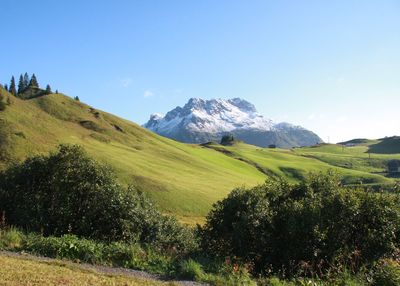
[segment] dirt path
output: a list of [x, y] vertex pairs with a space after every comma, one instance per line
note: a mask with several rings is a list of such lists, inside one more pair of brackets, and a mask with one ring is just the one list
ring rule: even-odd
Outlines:
[[153, 274], [143, 271], [136, 270], [117, 267], [118, 268], [90, 264], [84, 263], [76, 263], [69, 261], [65, 260], [61, 260], [45, 257], [39, 256], [35, 256], [30, 254], [24, 253], [19, 253], [7, 251], [0, 251], [0, 255], [3, 256], [18, 258], [36, 261], [41, 262], [51, 262], [59, 264], [62, 263], [71, 266], [101, 274], [112, 275], [120, 275], [134, 278], [138, 278], [155, 280], [165, 282], [172, 282], [176, 285], [185, 286], [207, 286], [208, 284], [191, 281], [177, 280], [168, 280], [163, 277], [159, 275]]

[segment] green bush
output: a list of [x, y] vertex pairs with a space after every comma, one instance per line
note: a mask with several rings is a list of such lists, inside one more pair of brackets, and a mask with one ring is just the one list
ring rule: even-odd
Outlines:
[[305, 276], [310, 276], [321, 273], [335, 265], [347, 267], [352, 271], [357, 271], [361, 265], [375, 261], [381, 257], [391, 253], [399, 246], [400, 232], [400, 201], [398, 195], [386, 193], [376, 193], [359, 190], [349, 190], [341, 187], [339, 178], [335, 174], [329, 173], [324, 175], [311, 175], [304, 183], [293, 185], [281, 180], [269, 182], [249, 190], [243, 188], [234, 190], [227, 198], [215, 204], [207, 218], [205, 226], [201, 229], [202, 247], [210, 255], [214, 254], [220, 257], [233, 256], [239, 261], [252, 264], [254, 273], [277, 273], [283, 275], [299, 274]]
[[22, 243], [23, 238], [23, 234], [15, 228], [12, 228], [8, 229], [0, 229], [0, 249], [6, 249], [6, 250], [10, 249], [14, 249], [20, 247]]
[[242, 268], [236, 268], [231, 265], [221, 264], [216, 264], [212, 261], [204, 261], [201, 263], [190, 258], [186, 258], [163, 251], [153, 245], [141, 245], [137, 243], [111, 242], [104, 242], [80, 238], [74, 235], [67, 234], [60, 237], [49, 236], [45, 237], [39, 234], [32, 233], [26, 234], [14, 228], [0, 230], [0, 249], [6, 249], [12, 251], [21, 251], [43, 256], [61, 259], [66, 259], [78, 262], [84, 262], [94, 264], [143, 270], [168, 277], [177, 277], [197, 280], [211, 283], [213, 285], [252, 285], [254, 284], [246, 270]]
[[[294, 282], [282, 280], [277, 277], [272, 277], [264, 279], [263, 279], [259, 281], [259, 285], [266, 286], [294, 286], [296, 285]], [[299, 282], [298, 284], [300, 284]]]
[[102, 165], [88, 157], [82, 148], [78, 146], [60, 145], [58, 152], [45, 156], [39, 156], [33, 157], [0, 173], [0, 214], [4, 211], [7, 223], [30, 231], [39, 232], [46, 236], [53, 235], [73, 234], [92, 239], [97, 239], [109, 241], [137, 241], [143, 243], [153, 243], [165, 249], [185, 252], [190, 250], [197, 245], [191, 231], [178, 223], [176, 219], [162, 215], [144, 194], [131, 187], [127, 191], [117, 183], [113, 172], [109, 167]]
[[202, 265], [195, 261], [191, 259], [187, 259], [189, 260], [184, 260], [180, 262], [179, 268], [180, 276], [183, 278], [194, 280], [198, 280], [196, 281], [202, 280], [205, 278], [205, 274], [202, 268]]
[[43, 237], [35, 234], [31, 234], [26, 236], [24, 243], [24, 250], [27, 251], [49, 257], [60, 258], [64, 258], [76, 261], [82, 261], [90, 263], [101, 263], [103, 260], [103, 244], [92, 241], [91, 240], [81, 239], [73, 235], [65, 235], [61, 237]]
[[372, 279], [372, 285], [375, 286], [396, 286], [400, 285], [400, 267], [399, 263], [393, 260], [387, 259], [381, 259], [374, 268], [372, 272], [373, 272]]
[[232, 145], [235, 141], [234, 137], [232, 136], [234, 135], [226, 135], [222, 137], [220, 143], [222, 145]]
[[175, 270], [175, 256], [163, 254], [158, 248], [151, 246], [142, 246], [138, 244], [132, 243], [114, 242], [108, 243], [85, 239], [72, 235], [64, 235], [60, 237], [51, 236], [47, 237], [32, 233], [28, 234], [24, 234], [14, 228], [0, 231], [0, 249], [4, 249], [14, 251], [23, 251], [42, 256], [88, 263], [144, 270], [159, 274], [168, 275], [173, 274]]

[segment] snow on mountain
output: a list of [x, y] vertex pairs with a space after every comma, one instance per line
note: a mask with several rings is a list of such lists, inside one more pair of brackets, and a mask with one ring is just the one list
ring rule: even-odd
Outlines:
[[178, 107], [167, 113], [164, 117], [160, 114], [153, 114], [145, 127], [156, 132], [166, 132], [171, 131], [182, 124], [187, 124], [189, 129], [196, 131], [215, 133], [216, 132], [228, 132], [237, 129], [249, 129], [270, 130], [273, 125], [272, 121], [265, 118], [257, 112], [254, 106], [246, 101], [236, 98], [228, 100], [216, 99], [208, 100], [204, 100], [196, 98], [191, 98], [187, 104], [183, 108]]
[[[288, 123], [280, 123], [276, 124], [271, 120], [258, 113], [254, 105], [240, 98], [235, 98], [227, 100], [219, 99], [204, 100], [197, 98], [192, 98], [182, 107], [177, 107], [169, 112], [164, 116], [160, 114], [152, 114], [149, 121], [144, 126], [144, 127], [158, 134], [180, 141], [190, 143], [203, 143], [209, 141], [219, 141], [222, 135], [231, 134], [248, 143], [262, 146], [266, 146], [270, 144], [276, 144], [282, 147], [288, 147], [310, 145], [321, 142], [320, 138], [311, 132], [299, 126], [295, 126]], [[281, 138], [280, 133], [286, 137], [293, 133], [306, 133], [308, 134], [301, 134], [302, 142], [297, 142], [291, 138]], [[308, 140], [307, 136], [310, 132], [313, 138]]]

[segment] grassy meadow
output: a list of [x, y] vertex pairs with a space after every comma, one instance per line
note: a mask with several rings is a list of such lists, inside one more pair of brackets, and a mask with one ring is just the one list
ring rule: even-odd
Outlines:
[[143, 285], [147, 286], [176, 285], [175, 283], [161, 282], [149, 279], [136, 278], [119, 275], [115, 275], [99, 273], [93, 270], [87, 270], [76, 264], [70, 262], [60, 261], [46, 261], [29, 258], [8, 256], [4, 254], [0, 254], [0, 284], [9, 286], [26, 285], [69, 285], [73, 286], [90, 285], [104, 285], [115, 286], [119, 285], [130, 286], [136, 286]]
[[228, 146], [213, 144], [207, 146], [184, 144], [157, 135], [136, 124], [99, 110], [61, 94], [52, 94], [28, 100], [22, 100], [1, 89], [2, 93], [11, 104], [0, 115], [0, 119], [4, 119], [8, 127], [2, 130], [9, 138], [8, 159], [1, 162], [3, 169], [14, 160], [21, 160], [33, 154], [46, 153], [55, 150], [57, 145], [63, 143], [77, 144], [83, 146], [92, 157], [113, 167], [121, 183], [125, 185], [134, 184], [149, 194], [157, 203], [165, 213], [174, 214], [181, 220], [190, 224], [201, 222], [213, 203], [224, 197], [234, 188], [240, 186], [250, 187], [261, 183], [271, 176], [283, 176], [294, 182], [302, 179], [308, 172], [334, 169], [344, 176], [344, 182], [350, 184], [362, 182], [366, 184], [389, 184], [395, 181], [378, 173], [384, 170], [385, 162], [391, 158], [400, 158], [400, 154], [389, 154], [367, 153], [368, 145], [344, 148], [337, 145], [323, 145], [313, 148], [299, 148], [291, 150], [261, 148], [241, 143]]

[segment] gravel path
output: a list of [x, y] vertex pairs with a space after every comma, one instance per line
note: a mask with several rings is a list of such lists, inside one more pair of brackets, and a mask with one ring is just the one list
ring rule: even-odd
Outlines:
[[153, 274], [143, 271], [136, 270], [118, 267], [117, 268], [90, 264], [84, 263], [76, 263], [69, 261], [65, 260], [61, 260], [40, 256], [36, 256], [26, 253], [21, 253], [6, 251], [0, 251], [0, 255], [4, 256], [20, 258], [38, 261], [41, 262], [61, 262], [65, 264], [80, 268], [86, 270], [93, 271], [101, 274], [114, 275], [121, 275], [131, 277], [149, 279], [167, 282], [172, 282], [178, 285], [183, 286], [208, 286], [209, 284], [191, 281], [177, 280], [169, 280], [159, 275]]

